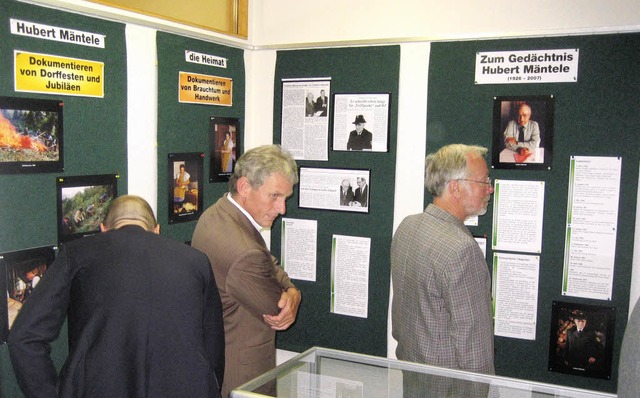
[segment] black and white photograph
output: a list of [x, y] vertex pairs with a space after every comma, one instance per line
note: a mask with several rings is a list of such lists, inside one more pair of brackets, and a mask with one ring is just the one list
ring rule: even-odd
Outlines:
[[7, 334], [15, 318], [25, 302], [36, 287], [42, 277], [55, 258], [57, 246], [43, 246], [28, 249], [8, 252], [0, 254], [0, 291], [6, 292], [6, 305], [0, 305], [0, 343], [6, 342]]
[[332, 149], [335, 151], [388, 152], [388, 138], [390, 111], [390, 93], [334, 93], [333, 98], [334, 109], [333, 118], [333, 132]]
[[202, 212], [203, 202], [202, 193], [203, 180], [203, 171], [204, 153], [195, 153], [172, 153], [168, 154], [168, 168], [167, 172], [168, 190], [169, 195], [168, 200], [168, 219], [170, 224], [175, 223], [197, 220]]
[[551, 325], [550, 330], [549, 370], [557, 372], [610, 380], [611, 376], [613, 342], [615, 323], [615, 307], [590, 305], [553, 301]]
[[515, 96], [513, 97], [494, 97], [493, 118], [493, 135], [492, 168], [497, 169], [523, 169], [550, 170], [553, 156], [553, 132], [554, 96]]
[[299, 186], [299, 207], [365, 213], [369, 213], [370, 183], [370, 171], [366, 169], [345, 169], [323, 168], [300, 167], [299, 172], [300, 179]]

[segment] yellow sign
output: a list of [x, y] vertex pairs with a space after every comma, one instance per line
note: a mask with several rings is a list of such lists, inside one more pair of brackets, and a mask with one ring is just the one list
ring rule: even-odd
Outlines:
[[100, 62], [43, 54], [31, 53], [14, 50], [14, 61], [15, 68], [14, 73], [15, 91], [95, 97], [104, 97], [104, 63]]
[[228, 78], [184, 72], [179, 72], [179, 102], [205, 104], [225, 106], [232, 106], [232, 89], [233, 84], [232, 79]]

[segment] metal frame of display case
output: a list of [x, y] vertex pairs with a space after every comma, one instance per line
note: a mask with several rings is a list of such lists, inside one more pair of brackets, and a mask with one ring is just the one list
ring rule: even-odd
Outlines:
[[[534, 397], [573, 398], [616, 398], [614, 394], [498, 376], [488, 375], [397, 360], [319, 347], [313, 347], [297, 355], [273, 369], [233, 390], [231, 394], [231, 398], [286, 397], [297, 397], [318, 398], [347, 396], [363, 398], [421, 396], [425, 393], [442, 393], [442, 388], [446, 389], [446, 394], [453, 392], [465, 396], [506, 397], [516, 393], [529, 393]], [[277, 386], [277, 393], [261, 392], [268, 385]], [[419, 380], [415, 385], [407, 384], [407, 380]], [[411, 388], [415, 389], [409, 394]]]

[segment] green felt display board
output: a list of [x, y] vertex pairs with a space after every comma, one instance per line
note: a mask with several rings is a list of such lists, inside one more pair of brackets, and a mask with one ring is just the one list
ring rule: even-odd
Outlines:
[[[370, 47], [316, 50], [280, 51], [277, 56], [274, 107], [274, 142], [281, 143], [282, 79], [326, 77], [331, 77], [331, 93], [390, 93], [389, 152], [349, 152], [329, 150], [329, 161], [298, 161], [298, 166], [315, 167], [370, 169], [370, 214], [326, 210], [304, 209], [298, 207], [298, 187], [294, 187], [294, 193], [287, 203], [287, 218], [317, 220], [317, 237], [316, 282], [293, 280], [297, 287], [301, 289], [303, 298], [296, 323], [287, 331], [279, 333], [277, 337], [277, 348], [301, 352], [312, 346], [320, 346], [382, 356], [386, 356], [387, 338], [387, 318], [390, 275], [389, 249], [392, 234], [394, 201], [393, 194], [395, 180], [397, 108], [400, 46]], [[371, 238], [371, 245], [368, 288], [368, 317], [364, 318], [334, 314], [330, 312], [331, 289], [331, 243], [333, 234]], [[272, 251], [279, 259], [281, 240], [281, 223], [278, 219], [272, 229]], [[332, 122], [329, 129], [331, 140]]]
[[[553, 157], [550, 170], [518, 170], [497, 168], [491, 171], [492, 178], [503, 179], [545, 181], [545, 189], [542, 250], [540, 260], [538, 310], [535, 341], [496, 337], [496, 371], [500, 375], [615, 393], [619, 352], [627, 318], [633, 251], [638, 174], [640, 121], [630, 113], [636, 103], [640, 85], [637, 66], [640, 62], [640, 34], [622, 34], [530, 39], [434, 43], [431, 48], [429, 74], [427, 152], [432, 152], [444, 145], [456, 142], [482, 145], [492, 149], [493, 114], [493, 97], [553, 95], [555, 103], [553, 145]], [[622, 157], [622, 168], [612, 301], [587, 299], [565, 296], [561, 294], [570, 158], [574, 156]], [[616, 319], [613, 340], [612, 374], [610, 380], [584, 377], [548, 371], [552, 305], [553, 300], [587, 305], [614, 306]], [[543, 50], [546, 49], [579, 49], [578, 82], [533, 84], [474, 84], [476, 52], [496, 51]], [[479, 219], [479, 226], [470, 228], [475, 235], [491, 235], [493, 209], [490, 205], [487, 215]], [[425, 204], [431, 202], [431, 196], [426, 194]], [[488, 259], [493, 256], [489, 246]]]
[[[204, 153], [202, 181], [203, 210], [215, 203], [228, 189], [227, 182], [209, 182], [210, 171], [209, 162], [210, 158], [209, 151], [210, 117], [238, 118], [239, 140], [238, 156], [242, 153], [244, 130], [245, 84], [244, 50], [224, 46], [166, 33], [157, 32], [158, 72], [158, 220], [162, 227], [162, 234], [186, 242], [191, 240], [197, 220], [169, 223], [169, 188], [172, 183], [168, 175], [168, 154]], [[231, 79], [233, 85], [232, 106], [180, 103], [178, 99], [178, 86], [179, 72], [185, 72]], [[216, 67], [185, 61], [185, 50], [227, 59], [226, 68]]]
[[[57, 226], [56, 177], [101, 174], [119, 174], [118, 191], [125, 194], [127, 173], [126, 108], [126, 65], [125, 26], [121, 24], [58, 11], [14, 1], [0, 0], [0, 73], [0, 96], [63, 100], [64, 107], [64, 171], [59, 172], [28, 174], [1, 174], [0, 180], [3, 196], [3, 204], [0, 213], [0, 253], [34, 247], [57, 244]], [[81, 59], [104, 63], [104, 98], [19, 92], [14, 92], [14, 50]], [[17, 20], [105, 35], [105, 48], [100, 48], [11, 34], [9, 21], [13, 18]], [[10, 363], [6, 345], [0, 345], [0, 397], [21, 397]], [[60, 336], [53, 344], [52, 355], [57, 366], [61, 366], [67, 351], [67, 326], [63, 326]]]

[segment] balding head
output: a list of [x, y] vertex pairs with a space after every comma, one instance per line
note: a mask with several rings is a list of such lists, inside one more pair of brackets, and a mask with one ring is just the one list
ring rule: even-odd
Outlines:
[[102, 232], [109, 230], [122, 228], [127, 225], [135, 225], [143, 228], [148, 231], [159, 233], [159, 228], [150, 205], [142, 198], [134, 195], [124, 195], [114, 199], [111, 203], [101, 227]]

